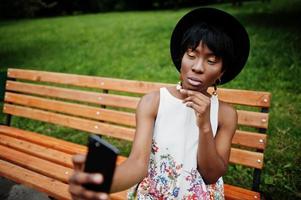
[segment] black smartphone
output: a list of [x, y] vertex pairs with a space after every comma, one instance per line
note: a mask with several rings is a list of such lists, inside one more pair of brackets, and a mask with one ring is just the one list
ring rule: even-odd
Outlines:
[[115, 147], [106, 141], [102, 139], [97, 135], [89, 135], [88, 142], [88, 151], [85, 163], [85, 167], [84, 170], [85, 172], [94, 173], [101, 173], [103, 176], [104, 180], [102, 184], [85, 184], [84, 187], [90, 190], [96, 191], [100, 192], [98, 191], [109, 193], [110, 191], [111, 186], [116, 164], [117, 157], [119, 153], [119, 150]]

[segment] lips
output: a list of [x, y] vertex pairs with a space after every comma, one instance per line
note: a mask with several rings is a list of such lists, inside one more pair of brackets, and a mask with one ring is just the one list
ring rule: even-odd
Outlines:
[[188, 77], [187, 79], [189, 84], [193, 86], [201, 86], [202, 85], [202, 81], [200, 79], [192, 77]]

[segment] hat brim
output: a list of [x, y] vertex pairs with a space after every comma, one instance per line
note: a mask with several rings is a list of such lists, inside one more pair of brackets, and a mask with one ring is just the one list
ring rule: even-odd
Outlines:
[[172, 60], [178, 71], [180, 71], [181, 65], [181, 42], [185, 31], [195, 24], [203, 22], [216, 27], [223, 31], [233, 40], [234, 52], [234, 59], [231, 66], [226, 70], [221, 78], [221, 84], [226, 83], [235, 78], [240, 72], [243, 68], [247, 60], [249, 54], [250, 44], [248, 33], [238, 20], [237, 20], [231, 15], [223, 11], [217, 9], [211, 8], [198, 8], [191, 11], [182, 17], [176, 25], [173, 31], [171, 38], [170, 45], [170, 49]]

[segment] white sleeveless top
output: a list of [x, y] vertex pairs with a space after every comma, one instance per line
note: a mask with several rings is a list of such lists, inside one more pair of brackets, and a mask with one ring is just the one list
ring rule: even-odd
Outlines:
[[[155, 123], [152, 144], [152, 148], [148, 170], [148, 176], [143, 179], [139, 184], [137, 188], [137, 199], [142, 200], [155, 200], [159, 199], [165, 200], [182, 199], [180, 200], [224, 199], [223, 182], [221, 177], [216, 184], [206, 185], [197, 169], [197, 154], [199, 134], [196, 119], [195, 112], [192, 108], [188, 107], [179, 99], [175, 97], [165, 88], [160, 88], [160, 101], [157, 116]], [[217, 96], [211, 96], [210, 118], [213, 134], [216, 134], [218, 122], [218, 110], [219, 104]], [[130, 194], [128, 199], [133, 199]]]

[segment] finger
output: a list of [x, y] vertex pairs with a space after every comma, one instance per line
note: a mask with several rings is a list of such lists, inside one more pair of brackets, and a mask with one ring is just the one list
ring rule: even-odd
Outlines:
[[202, 112], [198, 110], [201, 110], [199, 106], [190, 102], [190, 104], [186, 105], [195, 111], [196, 118], [197, 117], [201, 117], [202, 116]]
[[90, 200], [105, 200], [109, 199], [109, 195], [105, 193], [97, 192], [96, 192], [89, 190], [85, 189], [84, 187], [80, 185], [70, 184], [69, 191], [71, 195], [73, 200], [83, 200], [81, 199]]
[[195, 92], [195, 91], [185, 89], [181, 89], [179, 90], [180, 92], [181, 93], [185, 95], [190, 96], [196, 93]]
[[183, 103], [190, 102], [190, 101], [198, 104], [207, 104], [211, 101], [210, 100], [208, 97], [204, 96], [201, 94], [202, 95], [196, 94], [192, 96], [189, 96], [183, 100]]
[[191, 108], [195, 110], [196, 112], [200, 113], [204, 113], [209, 110], [210, 110], [210, 98], [209, 100], [205, 98], [206, 99], [194, 97], [191, 97], [189, 98], [183, 102], [186, 106]]
[[69, 192], [71, 195], [73, 200], [77, 200], [81, 199], [81, 195], [84, 189], [81, 185], [70, 184], [69, 187]]
[[188, 102], [187, 101], [186, 106], [192, 108], [197, 114], [198, 117], [200, 114], [205, 112], [206, 108], [203, 104], [198, 104], [194, 102], [190, 101], [191, 102]]
[[74, 156], [73, 155], [72, 160], [75, 172], [76, 171], [82, 171], [83, 169], [84, 164], [86, 159], [86, 156], [81, 154], [78, 154]]
[[190, 101], [186, 103], [186, 106], [191, 108], [194, 109], [198, 106], [194, 103], [195, 102]]
[[88, 190], [84, 190], [81, 195], [81, 196], [83, 199], [96, 200], [105, 200], [109, 199], [109, 195], [105, 193], [99, 193], [92, 191]]
[[69, 182], [73, 184], [83, 184], [88, 183], [99, 184], [103, 182], [103, 176], [100, 174], [90, 174], [82, 172], [76, 172], [70, 177]]
[[197, 91], [189, 90], [185, 89], [181, 89], [180, 92], [181, 93], [189, 97], [194, 96], [198, 97], [199, 98], [210, 99], [209, 97], [202, 93]]

